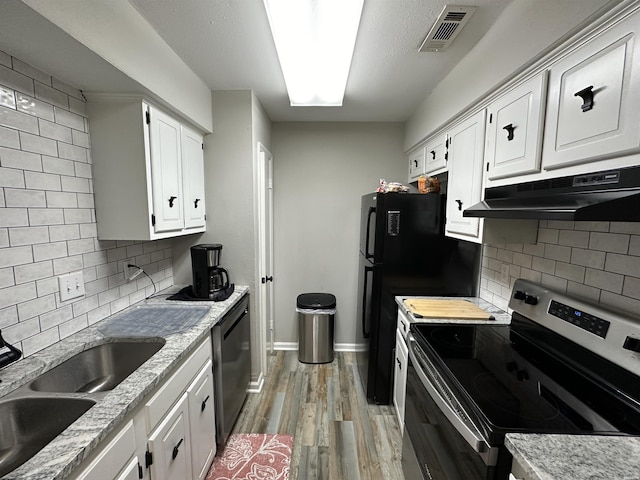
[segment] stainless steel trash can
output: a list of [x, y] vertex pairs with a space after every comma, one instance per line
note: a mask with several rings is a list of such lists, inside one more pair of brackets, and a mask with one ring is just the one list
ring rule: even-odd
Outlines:
[[297, 305], [299, 340], [298, 357], [300, 362], [307, 363], [328, 363], [333, 361], [334, 355], [334, 331], [336, 299], [334, 295], [325, 293], [306, 293], [297, 296]]

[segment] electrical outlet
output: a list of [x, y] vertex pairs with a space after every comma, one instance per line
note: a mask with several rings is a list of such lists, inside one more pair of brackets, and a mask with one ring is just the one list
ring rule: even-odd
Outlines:
[[500, 277], [499, 279], [500, 283], [507, 285], [509, 284], [509, 278], [510, 280], [509, 273], [509, 265], [505, 264], [504, 263], [501, 267]]
[[122, 261], [122, 269], [126, 281], [130, 281], [134, 279], [141, 274], [143, 270], [137, 267], [129, 267], [129, 265], [134, 265], [134, 258], [129, 258]]
[[63, 301], [83, 296], [85, 295], [85, 288], [83, 278], [83, 271], [79, 271], [63, 275], [58, 277], [60, 298]]

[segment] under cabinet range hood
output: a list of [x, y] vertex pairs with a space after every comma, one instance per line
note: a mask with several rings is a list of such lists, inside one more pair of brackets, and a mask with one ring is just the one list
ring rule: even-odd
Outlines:
[[464, 211], [462, 216], [469, 217], [512, 219], [535, 219], [589, 221], [640, 221], [640, 166], [635, 166], [586, 174], [575, 175], [504, 186], [487, 188], [484, 200]]

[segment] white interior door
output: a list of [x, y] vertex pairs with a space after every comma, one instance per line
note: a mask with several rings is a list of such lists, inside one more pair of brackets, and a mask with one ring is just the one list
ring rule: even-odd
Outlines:
[[[266, 350], [264, 354], [273, 354], [275, 338], [274, 315], [273, 258], [273, 158], [269, 151], [262, 144], [258, 142], [259, 212], [259, 300], [258, 298], [264, 343]], [[266, 357], [264, 363], [266, 368]]]

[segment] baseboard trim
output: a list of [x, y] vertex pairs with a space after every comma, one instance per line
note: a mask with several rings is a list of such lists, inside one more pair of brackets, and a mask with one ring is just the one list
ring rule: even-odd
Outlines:
[[252, 393], [260, 393], [264, 385], [265, 378], [264, 377], [263, 373], [261, 373], [259, 377], [256, 381], [251, 381], [248, 386], [247, 391], [247, 392]]
[[[365, 351], [365, 345], [361, 344], [341, 343], [335, 343], [334, 346], [334, 351], [341, 352], [356, 352]], [[274, 342], [274, 350], [291, 351], [298, 351], [298, 342]]]

